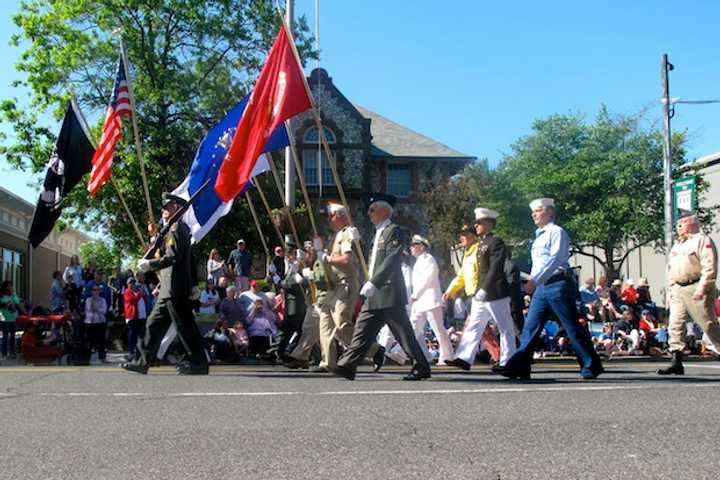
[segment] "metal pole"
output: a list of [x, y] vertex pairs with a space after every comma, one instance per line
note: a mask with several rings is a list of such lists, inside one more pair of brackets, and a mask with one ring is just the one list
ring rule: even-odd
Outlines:
[[674, 68], [668, 61], [667, 53], [661, 56], [661, 78], [663, 90], [663, 96], [662, 100], [664, 125], [664, 147], [663, 152], [664, 174], [664, 196], [665, 239], [666, 254], [668, 256], [672, 243], [672, 169], [670, 120], [671, 116], [669, 90], [669, 71]]
[[[285, 202], [291, 211], [295, 209], [296, 205], [295, 192], [295, 167], [292, 158], [291, 146], [287, 146], [285, 149], [285, 188], [284, 192]], [[286, 22], [290, 30], [292, 29], [294, 20], [294, 0], [286, 0]], [[287, 123], [289, 126], [290, 122]]]
[[253, 219], [265, 253], [267, 261], [271, 260], [270, 259], [270, 252], [264, 235], [261, 227], [257, 213], [248, 191], [245, 192], [245, 197], [252, 215]]

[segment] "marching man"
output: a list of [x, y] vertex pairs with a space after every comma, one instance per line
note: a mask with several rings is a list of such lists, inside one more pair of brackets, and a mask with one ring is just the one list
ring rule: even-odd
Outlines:
[[[501, 352], [499, 364], [502, 368], [516, 350], [516, 336], [510, 308], [510, 290], [504, 268], [506, 257], [506, 247], [503, 241], [492, 233], [496, 225], [498, 213], [487, 208], [476, 208], [475, 213], [475, 230], [479, 239], [476, 250], [473, 289], [470, 314], [454, 359], [445, 363], [466, 370], [470, 369], [478, 349], [482, 335], [489, 321], [493, 320], [498, 327], [501, 338]], [[454, 282], [448, 290], [452, 293], [459, 289]]]
[[444, 364], [453, 358], [453, 353], [451, 343], [443, 322], [443, 312], [442, 291], [440, 287], [439, 270], [436, 260], [428, 251], [430, 244], [428, 240], [419, 235], [414, 235], [411, 240], [410, 250], [416, 261], [412, 269], [412, 292], [410, 297], [411, 307], [410, 320], [413, 326], [418, 342], [428, 358], [429, 356], [424, 336], [425, 326], [429, 323], [438, 341], [440, 352], [438, 364]]
[[712, 239], [700, 232], [697, 217], [688, 211], [682, 211], [676, 227], [678, 239], [671, 249], [667, 269], [669, 288], [669, 349], [673, 356], [671, 365], [667, 368], [659, 369], [657, 373], [661, 375], [683, 375], [682, 352], [685, 347], [685, 324], [691, 318], [702, 328], [715, 349], [720, 350], [720, 325], [714, 311], [714, 304], [718, 293], [715, 285], [717, 274], [717, 251]]

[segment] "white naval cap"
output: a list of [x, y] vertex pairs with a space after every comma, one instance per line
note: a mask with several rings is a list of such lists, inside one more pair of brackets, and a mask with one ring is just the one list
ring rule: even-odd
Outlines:
[[411, 239], [411, 245], [414, 244], [422, 244], [426, 246], [428, 248], [430, 248], [430, 242], [425, 238], [417, 234], [414, 234]]
[[499, 217], [499, 213], [493, 210], [485, 208], [477, 208], [474, 210], [475, 216], [475, 220], [481, 220], [487, 218], [492, 219], [496, 219]]
[[327, 211], [328, 215], [342, 212], [346, 213], [348, 211], [347, 210], [344, 205], [332, 202], [328, 202], [327, 207]]
[[555, 207], [555, 203], [554, 199], [545, 197], [546, 198], [539, 198], [532, 201], [529, 205], [530, 209], [533, 210], [537, 208], [544, 207]]

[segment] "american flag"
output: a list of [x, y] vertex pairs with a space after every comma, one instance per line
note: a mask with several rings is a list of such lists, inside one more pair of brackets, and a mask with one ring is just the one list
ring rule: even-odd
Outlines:
[[121, 117], [132, 114], [128, 87], [128, 83], [122, 58], [119, 62], [112, 96], [109, 103], [103, 127], [102, 137], [93, 157], [91, 174], [87, 189], [93, 197], [110, 177], [115, 145], [122, 135], [121, 128]]

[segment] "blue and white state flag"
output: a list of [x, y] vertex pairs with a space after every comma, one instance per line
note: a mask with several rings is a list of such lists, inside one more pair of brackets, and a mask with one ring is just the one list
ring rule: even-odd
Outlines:
[[[249, 94], [226, 115], [224, 119], [210, 130], [199, 146], [188, 176], [172, 193], [187, 199], [195, 193], [208, 178], [212, 178], [209, 188], [202, 191], [182, 219], [190, 226], [193, 243], [197, 243], [212, 229], [219, 219], [231, 210], [234, 201], [223, 202], [212, 187], [215, 182], [221, 165], [235, 133], [236, 128], [248, 102]], [[285, 128], [282, 123], [273, 132], [267, 143], [252, 172], [252, 177], [270, 169], [267, 153], [288, 146], [290, 142]], [[252, 186], [250, 181], [243, 188], [241, 195]]]

